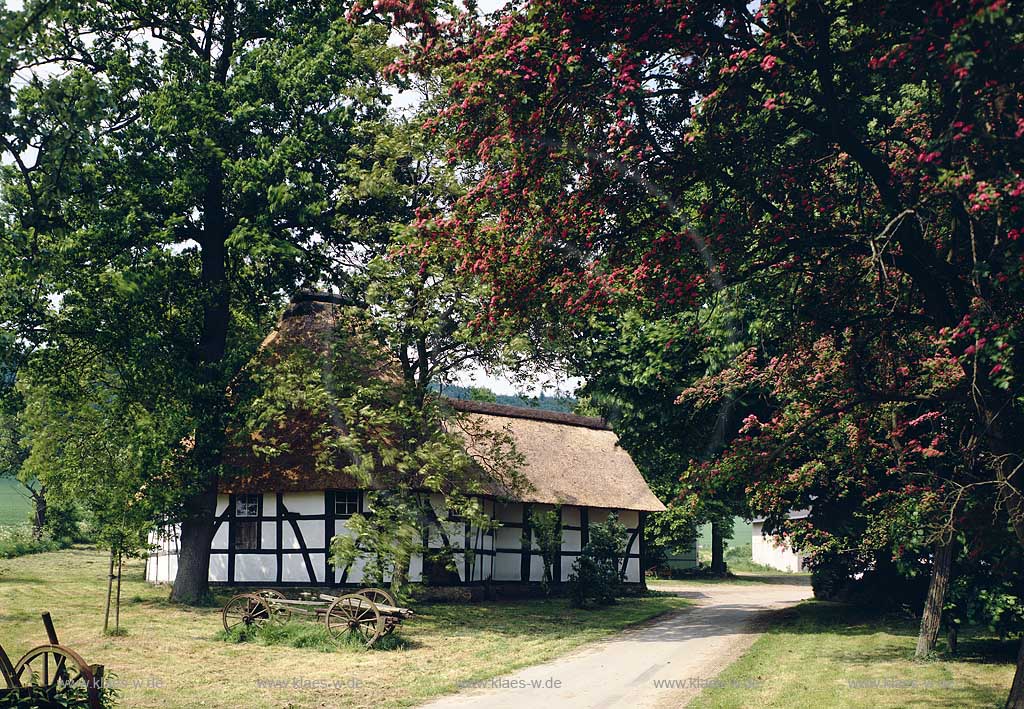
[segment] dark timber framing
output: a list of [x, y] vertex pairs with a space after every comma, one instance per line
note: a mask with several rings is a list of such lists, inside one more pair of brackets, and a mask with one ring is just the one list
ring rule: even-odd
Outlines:
[[[259, 499], [257, 516], [243, 519], [257, 523], [259, 549], [235, 549], [237, 525], [236, 502], [240, 494], [229, 494], [226, 507], [217, 517], [214, 530], [215, 535], [222, 524], [228, 524], [227, 548], [213, 547], [210, 554], [227, 555], [226, 581], [211, 581], [211, 585], [252, 585], [342, 587], [358, 585], [348, 581], [349, 568], [343, 569], [339, 579], [330, 559], [330, 541], [339, 531], [335, 502], [337, 489], [311, 492], [323, 492], [323, 513], [305, 514], [289, 510], [285, 503], [285, 493], [252, 493]], [[498, 547], [494, 530], [472, 530], [465, 520], [453, 519], [463, 522], [462, 539], [464, 547], [453, 551], [463, 554], [463, 585], [469, 585], [538, 582], [531, 579], [533, 556], [541, 557], [541, 551], [533, 548], [531, 516], [536, 504], [512, 502], [522, 506], [521, 522], [500, 522], [500, 527], [521, 530], [521, 542], [517, 547]], [[236, 580], [236, 558], [239, 554], [273, 556], [276, 562], [276, 572], [264, 581], [250, 581]], [[628, 540], [621, 567], [624, 573], [631, 559], [638, 559], [640, 579], [642, 585], [646, 545], [642, 535], [646, 522], [646, 512], [637, 511], [638, 522], [635, 527], [627, 528]], [[573, 505], [579, 512], [580, 525], [564, 524], [564, 507], [558, 504], [560, 530], [565, 531], [580, 531], [580, 549], [589, 542], [590, 508]], [[519, 560], [519, 579], [493, 579], [499, 554], [517, 556]], [[563, 533], [563, 547], [556, 557], [553, 572], [555, 583], [561, 583], [564, 570], [571, 568], [581, 550], [567, 550]], [[284, 556], [301, 553], [307, 580], [284, 580]], [[300, 525], [301, 521], [322, 522], [325, 536], [324, 546], [308, 547]], [[263, 544], [263, 523], [274, 523], [276, 543], [271, 546]], [[284, 528], [288, 524], [299, 546], [294, 549], [284, 547]], [[313, 554], [323, 554], [323, 581], [318, 580], [316, 570], [320, 565], [313, 562]], [[264, 506], [265, 495], [274, 495], [274, 514], [267, 515]], [[491, 505], [490, 514], [496, 518], [498, 500], [483, 496], [482, 503]], [[365, 492], [359, 491], [358, 512], [366, 514]], [[481, 561], [482, 557], [491, 557], [490, 573], [486, 573]], [[489, 537], [491, 548], [470, 548], [476, 546], [483, 547]], [[472, 564], [467, 550], [475, 556]]]

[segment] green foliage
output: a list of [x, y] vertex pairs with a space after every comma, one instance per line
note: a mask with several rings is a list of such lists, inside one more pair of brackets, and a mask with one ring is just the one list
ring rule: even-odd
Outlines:
[[4, 526], [0, 525], [0, 558], [12, 558], [24, 555], [57, 550], [67, 545], [67, 540], [56, 540], [45, 534], [41, 536], [36, 534], [34, 530], [28, 525], [12, 525]]
[[[0, 687], [0, 709], [94, 709], [89, 700], [87, 688], [78, 683], [68, 686], [44, 687], [32, 686], [25, 688], [18, 693], [5, 694]], [[103, 683], [97, 690], [100, 709], [112, 709], [117, 706], [118, 690], [111, 686], [114, 673], [105, 673]]]
[[[553, 509], [542, 512], [531, 511], [529, 519], [529, 528], [532, 533], [534, 541], [539, 549], [543, 564], [542, 588], [546, 594], [550, 594], [556, 560], [560, 555], [562, 547], [562, 537], [561, 514], [560, 505]], [[526, 540], [526, 544], [531, 544], [530, 540]]]
[[414, 496], [407, 493], [389, 491], [366, 493], [366, 501], [373, 514], [353, 514], [346, 522], [346, 533], [334, 537], [331, 543], [331, 559], [336, 568], [348, 570], [358, 559], [365, 559], [362, 582], [373, 587], [389, 584], [397, 602], [402, 603], [408, 599], [408, 569], [412, 555], [422, 550], [422, 503]]
[[611, 514], [606, 522], [589, 524], [589, 540], [574, 563], [568, 582], [569, 597], [573, 605], [577, 607], [599, 606], [614, 603], [621, 592], [622, 584], [622, 573], [620, 561], [623, 555], [627, 538], [626, 529], [615, 514]]
[[81, 512], [77, 503], [74, 499], [63, 498], [52, 493], [47, 496], [46, 503], [46, 520], [43, 531], [52, 538], [61, 542], [66, 546], [74, 543], [86, 541], [87, 538], [83, 529], [83, 522]]
[[489, 389], [485, 387], [469, 387], [469, 399], [473, 401], [487, 402], [492, 403], [497, 403], [497, 396]]

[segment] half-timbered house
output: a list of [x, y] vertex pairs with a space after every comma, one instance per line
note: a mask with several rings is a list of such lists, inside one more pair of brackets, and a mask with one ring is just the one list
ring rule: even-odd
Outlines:
[[[555, 562], [554, 579], [568, 580], [573, 563], [588, 540], [589, 526], [606, 520], [613, 511], [627, 528], [628, 539], [621, 561], [626, 583], [642, 584], [644, 568], [643, 530], [647, 513], [664, 509], [610, 428], [599, 418], [480, 402], [451, 400], [451, 406], [480, 427], [510, 437], [523, 461], [519, 473], [527, 482], [516, 494], [500, 491], [478, 495], [483, 511], [498, 524], [474, 525], [446, 513], [443, 496], [423, 491], [445, 533], [424, 535], [427, 549], [447, 545], [451, 568], [446, 584], [516, 584], [541, 582], [544, 571], [542, 557], [530, 525], [533, 513], [557, 508], [561, 520], [562, 546]], [[216, 509], [216, 529], [211, 547], [209, 578], [215, 584], [289, 586], [338, 586], [359, 584], [364, 576], [361, 561], [344, 570], [331, 565], [329, 548], [332, 537], [347, 533], [347, 520], [354, 514], [372, 512], [370, 490], [342, 471], [323, 471], [301, 445], [309, 423], [295, 422], [291, 453], [273, 462], [243, 455], [235, 462], [246, 468], [241, 475], [222, 481]], [[289, 308], [278, 329], [267, 342], [291, 333], [323, 329], [333, 316], [331, 300], [307, 297]], [[177, 529], [171, 524], [152, 536], [153, 549], [147, 561], [146, 578], [152, 582], [173, 582], [177, 568]], [[422, 554], [413, 556], [408, 574], [413, 582], [429, 581]]]

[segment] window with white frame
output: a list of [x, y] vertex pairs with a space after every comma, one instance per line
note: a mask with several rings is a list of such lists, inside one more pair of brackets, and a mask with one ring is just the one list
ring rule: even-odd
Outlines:
[[336, 491], [334, 498], [335, 516], [339, 518], [349, 518], [354, 514], [359, 512], [359, 499], [360, 492], [356, 490], [346, 490], [344, 491]]

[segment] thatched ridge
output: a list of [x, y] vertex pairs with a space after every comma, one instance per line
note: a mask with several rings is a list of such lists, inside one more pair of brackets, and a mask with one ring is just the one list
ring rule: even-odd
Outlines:
[[569, 413], [485, 402], [460, 399], [449, 399], [451, 406], [459, 411], [489, 415], [551, 422], [602, 430], [610, 430], [603, 418], [582, 416]]

